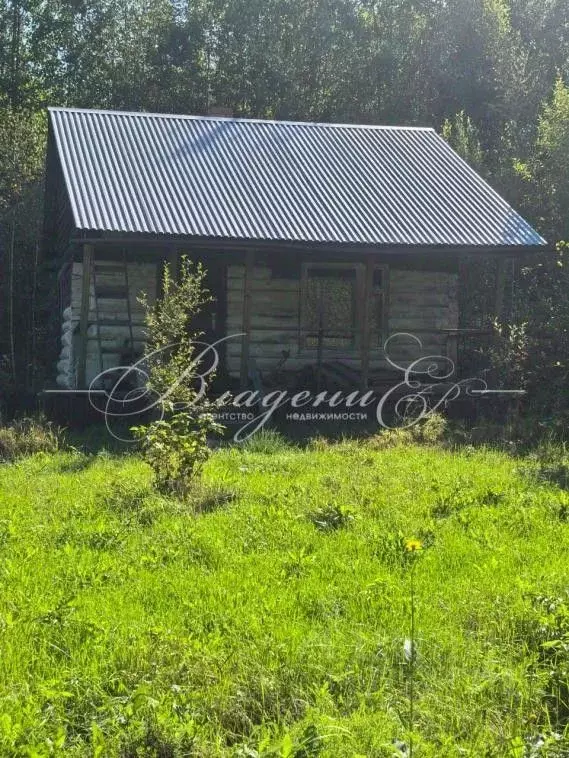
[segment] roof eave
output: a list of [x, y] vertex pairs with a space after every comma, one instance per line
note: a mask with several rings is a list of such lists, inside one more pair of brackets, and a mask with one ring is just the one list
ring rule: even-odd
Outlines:
[[378, 244], [347, 242], [307, 241], [238, 238], [213, 237], [125, 232], [114, 232], [90, 230], [76, 230], [74, 241], [80, 244], [101, 244], [118, 245], [127, 243], [148, 244], [162, 244], [170, 246], [190, 246], [194, 248], [223, 249], [227, 251], [246, 249], [254, 246], [260, 250], [289, 250], [321, 252], [325, 250], [332, 252], [351, 254], [391, 253], [401, 255], [423, 253], [458, 255], [499, 255], [516, 256], [540, 253], [552, 253], [556, 248], [545, 242], [541, 244], [494, 245], [404, 244], [383, 243]]

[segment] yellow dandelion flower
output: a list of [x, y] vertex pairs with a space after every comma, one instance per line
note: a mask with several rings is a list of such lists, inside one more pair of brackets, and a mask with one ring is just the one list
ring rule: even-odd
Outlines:
[[412, 538], [405, 541], [405, 550], [408, 552], [412, 552], [419, 551], [423, 548], [423, 544], [420, 540]]

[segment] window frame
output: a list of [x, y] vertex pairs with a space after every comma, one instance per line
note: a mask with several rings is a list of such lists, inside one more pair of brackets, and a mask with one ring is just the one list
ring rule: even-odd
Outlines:
[[[298, 342], [300, 355], [313, 356], [317, 354], [318, 350], [317, 346], [307, 345], [306, 341], [308, 335], [305, 327], [307, 319], [307, 301], [308, 279], [311, 270], [342, 271], [355, 271], [355, 318], [353, 344], [348, 347], [332, 347], [324, 344], [322, 348], [324, 352], [330, 355], [345, 355], [350, 358], [356, 357], [362, 348], [364, 305], [364, 297], [366, 289], [366, 263], [359, 261], [350, 262], [328, 261], [304, 261], [301, 266], [300, 293], [299, 324]], [[379, 344], [370, 345], [370, 353], [382, 350], [385, 338], [387, 323], [388, 278], [388, 266], [384, 264], [374, 264], [373, 271], [381, 271], [382, 312], [381, 333], [378, 340]], [[371, 303], [368, 312], [371, 317]]]

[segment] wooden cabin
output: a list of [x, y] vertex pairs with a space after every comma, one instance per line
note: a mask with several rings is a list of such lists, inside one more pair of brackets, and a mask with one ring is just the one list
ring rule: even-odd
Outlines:
[[[421, 340], [423, 354], [448, 356], [456, 361], [459, 319], [457, 290], [459, 266], [464, 255], [495, 256], [503, 263], [510, 256], [544, 249], [545, 242], [433, 129], [287, 122], [54, 108], [49, 113], [44, 249], [60, 261], [61, 350], [54, 383], [65, 391], [88, 388], [101, 371], [135, 359], [143, 352], [143, 313], [137, 296], [142, 291], [155, 298], [165, 260], [175, 266], [181, 254], [204, 263], [215, 302], [200, 321], [209, 341], [229, 337], [223, 346], [221, 374], [230, 386], [270, 385], [270, 379], [288, 377], [297, 384], [322, 375], [368, 387], [392, 369], [383, 350], [388, 336], [407, 332]], [[416, 340], [403, 337], [394, 342], [392, 359], [409, 362], [421, 356]]]

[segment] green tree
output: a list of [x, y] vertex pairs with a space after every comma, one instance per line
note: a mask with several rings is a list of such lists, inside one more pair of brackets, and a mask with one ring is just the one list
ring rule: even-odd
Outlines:
[[134, 427], [132, 431], [140, 442], [143, 456], [153, 470], [155, 483], [159, 491], [184, 497], [188, 495], [197, 474], [209, 454], [207, 439], [208, 433], [221, 431], [221, 427], [213, 421], [208, 401], [197, 378], [199, 374], [197, 341], [201, 335], [195, 331], [194, 324], [196, 317], [207, 303], [211, 302], [211, 294], [204, 288], [205, 270], [199, 265], [195, 266], [183, 255], [178, 276], [174, 279], [167, 264], [163, 273], [161, 297], [151, 305], [143, 295], [141, 301], [146, 311], [146, 338], [145, 352], [148, 375], [147, 389], [150, 397], [161, 411], [163, 417], [144, 426]]
[[562, 79], [558, 78], [554, 86], [553, 94], [550, 100], [544, 104], [538, 123], [537, 151], [534, 160], [534, 172], [536, 183], [536, 201], [540, 221], [549, 227], [557, 239], [569, 239], [569, 89]]

